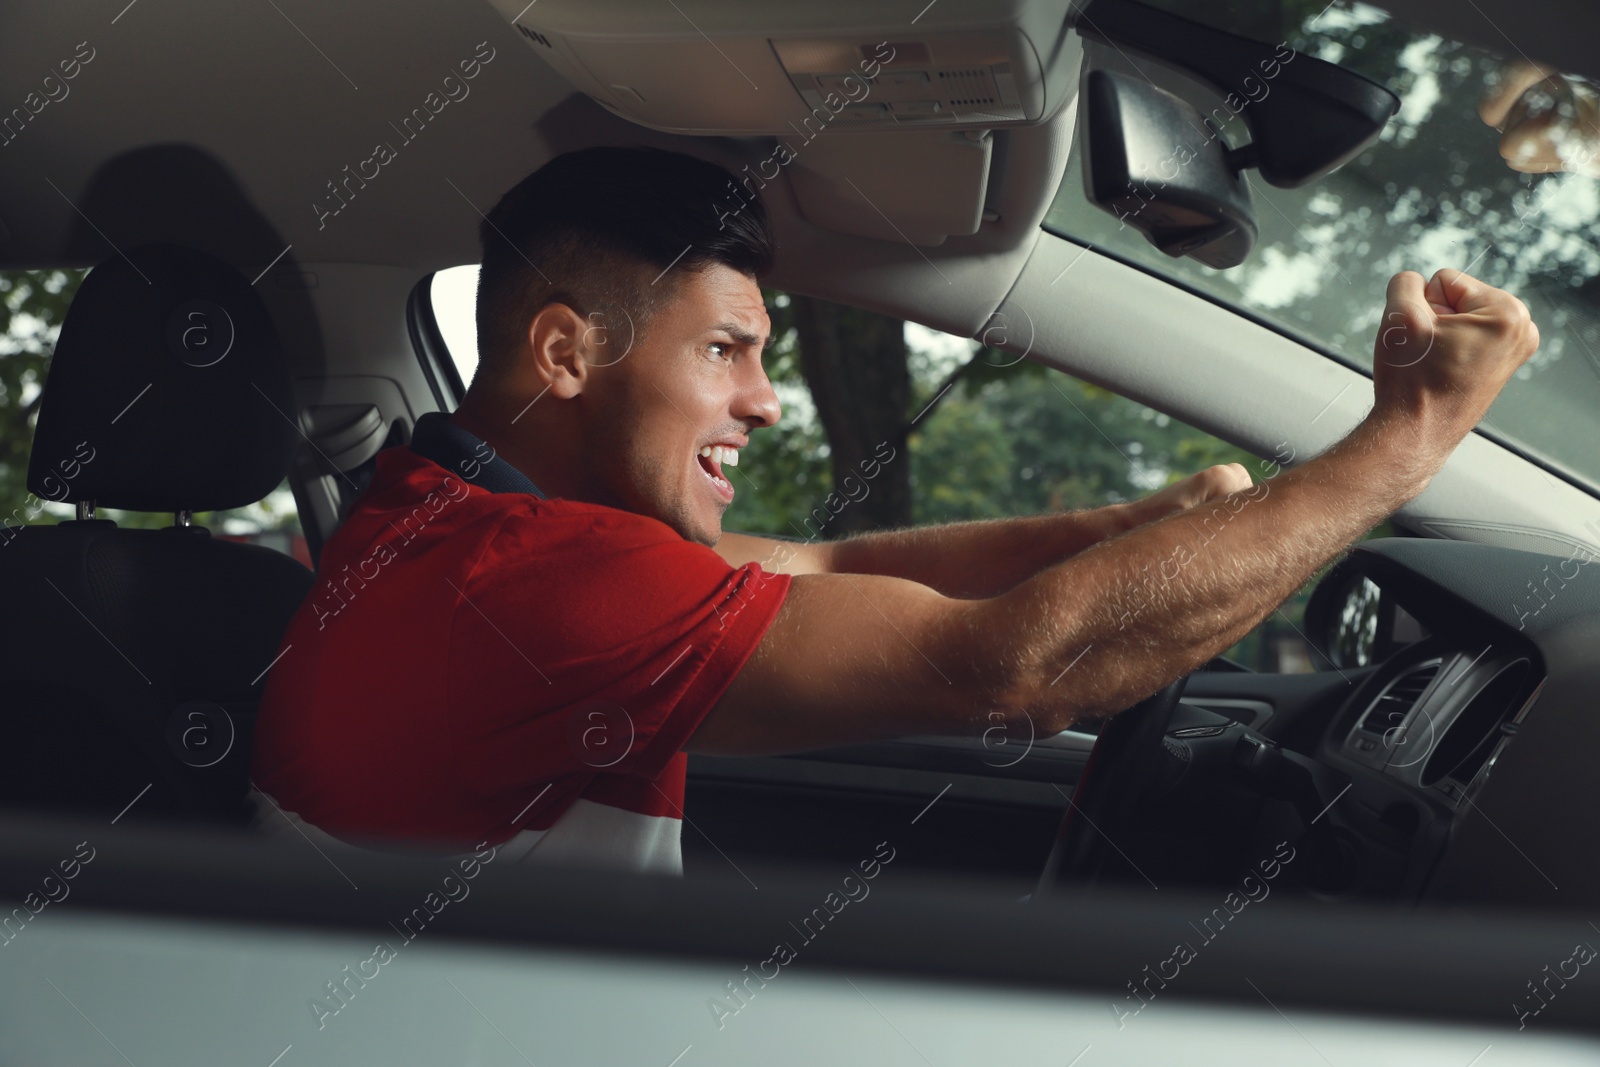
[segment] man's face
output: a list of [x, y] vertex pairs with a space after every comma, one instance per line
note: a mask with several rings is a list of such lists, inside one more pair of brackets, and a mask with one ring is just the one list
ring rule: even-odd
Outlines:
[[[625, 356], [610, 365], [594, 368], [584, 394], [596, 404], [589, 434], [591, 470], [623, 507], [662, 520], [688, 539], [713, 546], [722, 534], [721, 519], [744, 476], [732, 469], [753, 428], [774, 425], [780, 416], [780, 404], [760, 361], [771, 328], [759, 288], [752, 278], [717, 264], [697, 272], [675, 272], [674, 289]], [[623, 332], [610, 328], [607, 344], [627, 343]]]

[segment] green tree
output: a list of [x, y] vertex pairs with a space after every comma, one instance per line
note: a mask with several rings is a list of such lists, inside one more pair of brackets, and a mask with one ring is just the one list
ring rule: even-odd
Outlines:
[[802, 373], [827, 438], [835, 493], [807, 518], [812, 528], [830, 538], [865, 530], [908, 525], [913, 513], [910, 469], [904, 460], [912, 382], [903, 320], [811, 297], [791, 296], [784, 316], [795, 331]]
[[[0, 272], [0, 507], [17, 521], [42, 518], [40, 501], [27, 490], [27, 471], [39, 399], [48, 363], [63, 319], [85, 271], [42, 270]], [[62, 514], [69, 510], [55, 504], [42, 505]]]

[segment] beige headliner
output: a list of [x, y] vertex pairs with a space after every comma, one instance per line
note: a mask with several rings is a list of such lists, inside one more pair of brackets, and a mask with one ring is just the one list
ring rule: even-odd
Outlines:
[[[768, 153], [765, 141], [674, 138], [625, 123], [569, 89], [485, 0], [403, 0], [365, 4], [262, 0], [225, 4], [195, 0], [115, 0], [89, 5], [13, 0], [0, 42], [0, 110], [15, 107], [83, 40], [96, 51], [61, 101], [49, 104], [0, 155], [0, 220], [11, 236], [0, 243], [0, 266], [88, 265], [121, 248], [159, 237], [225, 250], [251, 275], [292, 244], [280, 267], [322, 262], [403, 265], [422, 272], [477, 259], [476, 216], [525, 173], [561, 151], [593, 143], [647, 143], [680, 147], [742, 165]], [[870, 306], [964, 334], [979, 329], [1020, 272], [1057, 183], [1071, 138], [1071, 108], [1046, 126], [1000, 133], [989, 202], [1002, 219], [932, 250], [835, 234], [801, 221], [788, 195], [770, 196], [782, 243], [777, 285]], [[1444, 0], [1392, 0], [1389, 6], [1508, 52], [1500, 27], [1513, 29], [1518, 49], [1577, 68], [1594, 64], [1596, 52], [1571, 33], [1585, 6], [1576, 0], [1477, 0], [1472, 18]], [[343, 167], [367, 158], [378, 140], [401, 141], [390, 128], [481, 43], [496, 50], [466, 99], [450, 105], [341, 213], [319, 230], [314, 206]], [[786, 26], [803, 22], [812, 6], [795, 1], [780, 12]], [[904, 4], [860, 0], [898, 19]], [[695, 0], [702, 15], [740, 0]]]
[[[430, 406], [413, 361], [393, 358], [407, 342], [398, 310], [411, 283], [431, 270], [475, 260], [477, 211], [554, 153], [598, 142], [675, 146], [739, 164], [767, 154], [766, 142], [676, 138], [629, 125], [568, 89], [483, 0], [408, 0], [335, 8], [302, 0], [254, 0], [226, 5], [196, 0], [113, 0], [95, 13], [52, 0], [11, 3], [7, 31], [0, 35], [0, 108], [11, 109], [83, 40], [96, 50], [64, 99], [46, 107], [0, 155], [0, 266], [88, 265], [121, 248], [160, 238], [221, 251], [252, 276], [290, 246], [273, 273], [315, 268], [322, 281], [314, 292], [270, 294], [290, 329], [305, 315], [313, 348], [294, 355], [311, 395], [329, 402], [346, 391], [397, 416]], [[1265, 455], [1286, 438], [1305, 456], [1329, 443], [1370, 401], [1370, 382], [1285, 338], [1175, 288], [1093, 255], [1059, 286], [1050, 284], [1077, 249], [1039, 230], [1071, 143], [1072, 108], [1045, 125], [1001, 133], [989, 202], [1002, 218], [975, 234], [928, 249], [831, 233], [803, 221], [784, 194], [769, 197], [781, 245], [777, 285], [890, 312], [962, 335], [979, 332], [995, 308], [1032, 314], [1035, 356], [1105, 383]], [[1552, 529], [1577, 537], [1579, 520], [1595, 516], [1596, 500], [1546, 477], [1529, 490], [1525, 462], [1476, 436], [1406, 517], [1416, 527], [1487, 540], [1507, 527]], [[1515, 49], [1582, 70], [1600, 53], [1579, 48], [1577, 2], [1476, 0], [1471, 19], [1440, 0], [1393, 0], [1390, 6], [1443, 22], [1451, 34], [1510, 52], [1498, 25], [1515, 29]], [[390, 128], [485, 40], [496, 51], [465, 99], [450, 105], [321, 231], [312, 205], [343, 166], [365, 159]], [[1262, 385], [1249, 396], [1225, 386], [1249, 365]], [[1355, 386], [1322, 419], [1312, 418], [1343, 381]]]

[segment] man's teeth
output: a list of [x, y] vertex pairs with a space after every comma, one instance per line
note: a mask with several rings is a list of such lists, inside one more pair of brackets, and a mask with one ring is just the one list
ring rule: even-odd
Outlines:
[[700, 456], [710, 458], [720, 466], [724, 465], [734, 467], [738, 466], [738, 449], [727, 446], [714, 445], [702, 447], [699, 452]]

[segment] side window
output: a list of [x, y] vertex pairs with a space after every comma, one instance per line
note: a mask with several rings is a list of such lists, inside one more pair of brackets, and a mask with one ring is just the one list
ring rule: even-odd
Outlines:
[[[957, 385], [911, 441], [918, 521], [934, 522], [1087, 509], [1135, 500], [1211, 465], [1238, 462], [1259, 482], [1266, 468], [1260, 458], [1158, 411], [1044, 365], [1027, 361], [1010, 366], [994, 366]], [[1255, 671], [1295, 673], [1329, 668], [1301, 635], [1303, 611], [1312, 586], [1306, 586], [1223, 656]]]
[[429, 296], [435, 320], [444, 343], [464, 385], [470, 384], [478, 359], [475, 311], [478, 268], [477, 264], [467, 264], [435, 272], [431, 281]]
[[[776, 340], [765, 360], [785, 411], [779, 426], [756, 433], [734, 473], [739, 494], [725, 519], [726, 528], [808, 539], [835, 537], [877, 528], [1027, 515], [1091, 508], [1136, 499], [1213, 464], [1239, 462], [1260, 479], [1263, 460], [1153, 409], [1030, 360], [910, 323], [790, 294], [767, 294]], [[1313, 581], [1223, 655], [1255, 671], [1286, 673], [1333, 669], [1303, 638], [1303, 612]]]
[[[87, 270], [0, 271], [0, 514], [8, 524], [53, 524], [75, 516], [73, 506], [38, 498], [27, 487], [28, 466], [40, 397], [62, 320]], [[217, 538], [259, 544], [293, 556], [310, 567], [311, 558], [287, 481], [261, 501], [243, 508], [194, 514], [195, 523], [208, 527]], [[101, 509], [97, 514], [124, 527], [157, 528], [172, 526], [172, 515]]]

